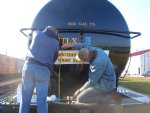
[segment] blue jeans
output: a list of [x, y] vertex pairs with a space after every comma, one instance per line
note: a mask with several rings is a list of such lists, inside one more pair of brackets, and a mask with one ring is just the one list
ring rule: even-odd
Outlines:
[[23, 67], [22, 74], [22, 98], [20, 104], [19, 113], [29, 113], [30, 104], [34, 88], [34, 87], [36, 88], [37, 100], [37, 113], [46, 113], [48, 112], [47, 103], [47, 98], [48, 88], [49, 84], [50, 76], [51, 73], [47, 67], [35, 64], [25, 63]]
[[109, 98], [108, 93], [105, 92], [94, 88], [93, 87], [89, 87], [91, 88], [88, 88], [81, 92], [77, 97], [77, 101], [81, 102], [82, 103], [106, 103], [107, 102]]

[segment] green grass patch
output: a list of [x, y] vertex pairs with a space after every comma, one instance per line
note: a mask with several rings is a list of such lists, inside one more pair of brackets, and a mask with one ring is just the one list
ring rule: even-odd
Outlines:
[[141, 93], [145, 94], [150, 95], [150, 77], [132, 77], [128, 76], [124, 78], [120, 78], [119, 81], [119, 85], [130, 89], [138, 92]]

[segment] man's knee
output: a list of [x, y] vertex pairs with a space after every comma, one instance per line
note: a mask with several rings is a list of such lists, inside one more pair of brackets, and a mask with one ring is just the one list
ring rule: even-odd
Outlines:
[[114, 100], [116, 104], [120, 104], [122, 100], [122, 95], [115, 90], [111, 91], [108, 95], [109, 101]]

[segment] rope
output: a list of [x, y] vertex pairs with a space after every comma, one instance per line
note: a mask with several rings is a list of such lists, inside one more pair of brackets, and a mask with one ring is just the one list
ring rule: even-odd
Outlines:
[[[58, 96], [60, 99], [61, 93], [61, 59], [60, 62], [59, 68], [58, 79]], [[63, 49], [62, 48], [61, 53], [63, 53]]]
[[58, 76], [59, 74], [58, 79], [58, 96], [60, 99], [60, 91], [61, 93], [60, 87], [61, 83], [60, 85], [61, 72], [61, 61], [59, 67], [59, 71]]
[[131, 55], [129, 55], [129, 62], [126, 70], [123, 76], [123, 77], [120, 78], [125, 78], [130, 66], [131, 60]]

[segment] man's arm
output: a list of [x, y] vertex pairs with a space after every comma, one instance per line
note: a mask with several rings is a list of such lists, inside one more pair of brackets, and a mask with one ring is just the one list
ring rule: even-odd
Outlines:
[[82, 91], [90, 87], [92, 87], [96, 85], [99, 80], [100, 80], [102, 76], [104, 71], [105, 71], [106, 66], [105, 63], [103, 64], [104, 63], [100, 64], [90, 65], [89, 69], [90, 67], [89, 72], [89, 77], [88, 81], [84, 84], [85, 85], [81, 87], [80, 90], [81, 91]]
[[73, 44], [73, 49], [75, 49], [79, 50], [83, 48], [86, 48], [87, 47], [86, 44], [82, 43], [77, 43]]
[[63, 44], [61, 47], [61, 49], [75, 49], [80, 50], [82, 48], [86, 48], [87, 47], [86, 44], [78, 43], [72, 44], [66, 43], [68, 44]]
[[56, 49], [56, 53], [54, 55], [54, 59], [53, 57], [54, 62], [57, 60], [59, 51], [60, 49], [60, 44], [58, 44], [60, 43], [56, 44], [55, 49]]

